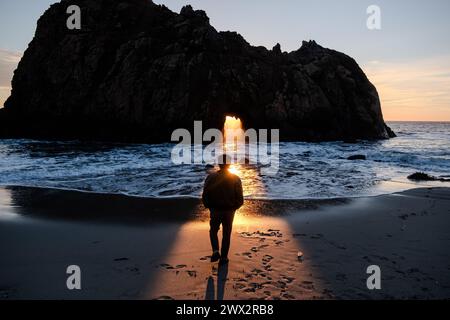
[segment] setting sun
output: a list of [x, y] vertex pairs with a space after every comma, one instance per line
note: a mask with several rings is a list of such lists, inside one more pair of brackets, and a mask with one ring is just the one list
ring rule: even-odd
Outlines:
[[224, 139], [224, 151], [236, 150], [238, 145], [239, 141], [242, 141], [243, 137], [243, 126], [242, 122], [239, 118], [232, 116], [226, 116], [224, 125], [223, 129]]
[[239, 118], [232, 116], [226, 116], [224, 128], [225, 130], [232, 129], [241, 129], [242, 127], [242, 122]]

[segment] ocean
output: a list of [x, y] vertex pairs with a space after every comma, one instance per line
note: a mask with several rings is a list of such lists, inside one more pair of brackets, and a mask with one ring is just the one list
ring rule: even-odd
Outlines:
[[[274, 176], [260, 175], [260, 166], [235, 166], [235, 172], [242, 178], [245, 196], [249, 198], [278, 199], [307, 199], [370, 196], [394, 192], [422, 186], [450, 186], [449, 182], [428, 182], [416, 183], [406, 178], [417, 170], [439, 177], [450, 178], [450, 122], [389, 122], [388, 124], [399, 136], [393, 139], [376, 141], [360, 141], [356, 143], [330, 142], [317, 143], [291, 142], [280, 143], [279, 172]], [[127, 144], [69, 141], [44, 141], [25, 139], [0, 139], [0, 185], [11, 185], [45, 187], [104, 193], [117, 193], [135, 196], [152, 197], [200, 197], [204, 180], [207, 174], [205, 164], [189, 165], [174, 165], [169, 158], [174, 144]], [[358, 154], [366, 155], [367, 160], [351, 161], [346, 157]]]

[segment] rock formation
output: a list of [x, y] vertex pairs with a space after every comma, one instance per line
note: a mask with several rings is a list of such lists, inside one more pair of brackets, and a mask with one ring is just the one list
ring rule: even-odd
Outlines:
[[[322, 47], [313, 41], [304, 42], [299, 50], [288, 53], [282, 52], [278, 43], [272, 50], [252, 46], [237, 32], [218, 32], [210, 24], [205, 12], [186, 6], [177, 14], [148, 0], [65, 0], [51, 6], [38, 21], [36, 33], [19, 64], [12, 81], [12, 93], [0, 113], [0, 135], [4, 137], [26, 137], [63, 139], [70, 138], [151, 142], [169, 141], [172, 131], [177, 128], [193, 129], [193, 120], [203, 120], [203, 128], [222, 128], [225, 114], [239, 116], [247, 128], [280, 128], [281, 140], [299, 140], [314, 141], [388, 138], [394, 134], [384, 123], [377, 91], [354, 60], [345, 54]], [[66, 28], [67, 6], [77, 4], [81, 9], [81, 30], [70, 30]]]

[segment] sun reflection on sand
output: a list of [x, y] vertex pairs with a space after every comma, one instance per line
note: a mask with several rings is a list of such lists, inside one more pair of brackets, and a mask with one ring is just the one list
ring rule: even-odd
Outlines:
[[[274, 212], [267, 212], [271, 207], [254, 200], [247, 200], [266, 196], [266, 189], [256, 166], [246, 163], [233, 162], [229, 168], [230, 172], [240, 177], [242, 183], [244, 196], [246, 200], [243, 207], [236, 211], [233, 226], [232, 241], [229, 255], [230, 261], [226, 268], [227, 277], [222, 284], [222, 293], [218, 296], [228, 299], [242, 299], [255, 298], [264, 299], [264, 296], [258, 297], [250, 292], [236, 289], [236, 283], [249, 277], [249, 272], [266, 268], [268, 277], [282, 281], [290, 274], [293, 280], [296, 276], [296, 268], [291, 265], [297, 258], [298, 247], [296, 241], [287, 240], [293, 233], [288, 223], [282, 217], [268, 217]], [[211, 252], [209, 236], [209, 211], [199, 205], [198, 209], [202, 213], [197, 215], [200, 219], [183, 224], [180, 228], [176, 238], [170, 250], [160, 263], [160, 270], [156, 278], [158, 282], [149, 286], [145, 296], [147, 298], [204, 299], [214, 299], [214, 279], [221, 277], [216, 264], [211, 264], [208, 259]], [[243, 138], [242, 121], [238, 118], [227, 116], [224, 126], [224, 140], [223, 151], [236, 160], [248, 146]], [[252, 281], [261, 282], [261, 287], [266, 286], [266, 292], [271, 292], [268, 298], [283, 297], [282, 289], [273, 285], [265, 279], [256, 275]], [[264, 259], [271, 262], [269, 266], [264, 265]], [[218, 239], [222, 239], [220, 230]]]
[[[276, 285], [287, 278], [294, 279], [302, 279], [299, 275], [309, 273], [310, 267], [306, 264], [300, 265], [297, 259], [297, 253], [300, 249], [297, 242], [292, 239], [292, 231], [287, 221], [279, 217], [257, 216], [249, 214], [254, 210], [248, 210], [245, 206], [237, 211], [235, 216], [229, 256], [230, 262], [226, 268], [226, 278], [222, 283], [222, 293], [223, 299], [266, 299], [283, 298], [284, 291], [282, 287]], [[187, 299], [201, 300], [205, 299], [216, 299], [219, 295], [213, 295], [217, 291], [220, 274], [217, 263], [213, 264], [209, 261], [211, 250], [209, 239], [209, 222], [204, 220], [197, 220], [183, 224], [178, 231], [176, 239], [165, 256], [152, 261], [157, 269], [153, 282], [149, 283], [142, 297], [148, 299], [160, 298]], [[254, 292], [246, 291], [244, 287], [240, 290], [238, 285], [245, 285], [248, 281], [249, 286], [256, 284], [262, 288]], [[265, 278], [254, 272], [265, 272]], [[222, 239], [220, 230], [218, 239]], [[271, 293], [265, 296], [264, 291]], [[266, 265], [263, 261], [270, 261]]]

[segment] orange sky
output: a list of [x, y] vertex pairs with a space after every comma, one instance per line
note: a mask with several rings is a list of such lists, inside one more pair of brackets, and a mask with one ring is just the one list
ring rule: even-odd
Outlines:
[[22, 53], [8, 50], [0, 49], [0, 107], [3, 107], [4, 101], [9, 97], [11, 88], [11, 81], [13, 73], [22, 56]]
[[380, 61], [373, 61], [362, 67], [368, 77], [376, 87], [379, 93], [384, 117], [386, 121], [450, 121], [450, 56], [442, 56], [431, 59], [426, 59], [392, 63], [388, 63]]

